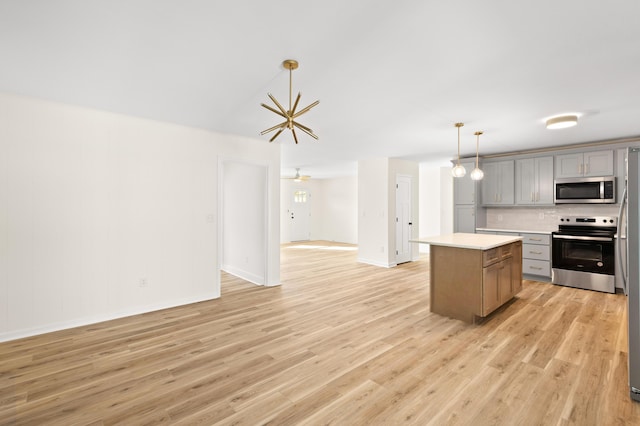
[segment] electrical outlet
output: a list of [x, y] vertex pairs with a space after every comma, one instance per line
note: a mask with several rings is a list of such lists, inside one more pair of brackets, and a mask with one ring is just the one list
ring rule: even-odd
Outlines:
[[497, 218], [499, 222], [503, 221], [503, 217], [502, 214], [499, 214], [497, 217]]
[[146, 287], [147, 287], [147, 279], [145, 278], [141, 278], [139, 281], [139, 287], [143, 288]]

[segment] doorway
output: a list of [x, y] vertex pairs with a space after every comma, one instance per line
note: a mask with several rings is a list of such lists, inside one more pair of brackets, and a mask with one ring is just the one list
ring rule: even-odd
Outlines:
[[227, 160], [221, 162], [221, 184], [220, 213], [221, 221], [220, 232], [219, 259], [220, 269], [242, 279], [258, 285], [266, 285], [268, 275], [267, 271], [268, 259], [268, 227], [267, 223], [268, 201], [268, 166], [235, 161]]
[[296, 188], [291, 191], [290, 207], [287, 213], [287, 219], [289, 223], [290, 241], [308, 241], [310, 238], [310, 195], [309, 190]]
[[408, 262], [412, 260], [412, 245], [409, 241], [412, 233], [412, 223], [411, 212], [412, 208], [411, 201], [412, 177], [407, 175], [396, 175], [396, 264]]

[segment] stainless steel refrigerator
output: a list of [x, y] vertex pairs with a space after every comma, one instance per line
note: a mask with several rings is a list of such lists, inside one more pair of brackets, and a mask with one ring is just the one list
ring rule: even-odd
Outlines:
[[[640, 155], [640, 148], [629, 148], [627, 154], [627, 180], [624, 193], [621, 198], [620, 209], [619, 228], [621, 229], [618, 241], [625, 241], [624, 236], [626, 224], [626, 259], [620, 258], [620, 263], [627, 266], [622, 270], [625, 283], [625, 291], [628, 295], [628, 362], [630, 395], [633, 400], [640, 402], [640, 250], [639, 246], [640, 236]], [[625, 250], [618, 250], [618, 253], [624, 253]]]

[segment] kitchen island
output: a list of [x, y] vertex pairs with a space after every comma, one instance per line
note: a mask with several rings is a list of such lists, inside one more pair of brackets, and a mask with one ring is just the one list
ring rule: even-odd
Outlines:
[[457, 233], [418, 239], [411, 242], [430, 244], [430, 308], [432, 312], [471, 323], [475, 323], [478, 317], [485, 317], [514, 297], [522, 288], [522, 236]]

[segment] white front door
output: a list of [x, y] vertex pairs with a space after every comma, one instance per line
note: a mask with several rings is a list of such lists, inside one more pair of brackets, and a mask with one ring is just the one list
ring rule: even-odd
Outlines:
[[310, 210], [309, 206], [310, 200], [310, 195], [308, 191], [299, 189], [293, 191], [293, 196], [291, 206], [288, 213], [290, 226], [290, 231], [291, 241], [306, 241], [310, 239]]
[[411, 251], [411, 244], [409, 240], [411, 236], [412, 221], [411, 216], [411, 176], [397, 175], [396, 179], [396, 263], [398, 264], [411, 261], [412, 254]]

